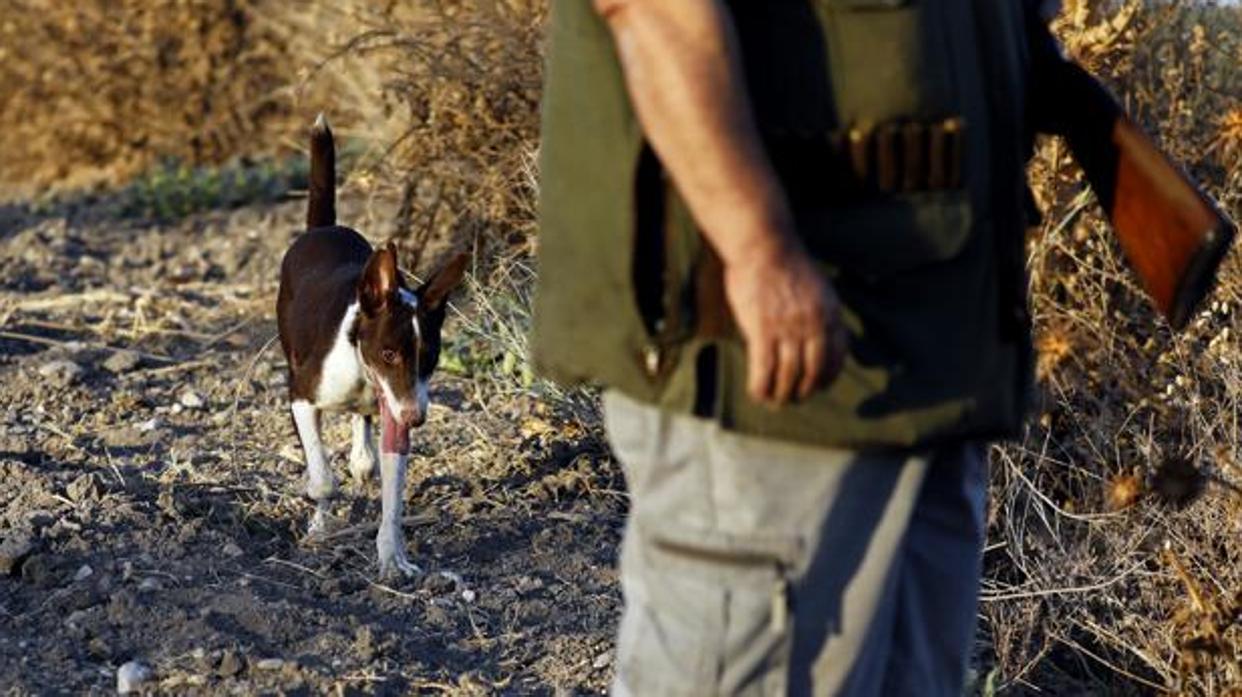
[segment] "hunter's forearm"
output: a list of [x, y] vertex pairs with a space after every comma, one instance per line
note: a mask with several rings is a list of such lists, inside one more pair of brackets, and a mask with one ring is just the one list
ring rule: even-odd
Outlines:
[[605, 16], [614, 35], [632, 102], [650, 143], [674, 181], [703, 232], [726, 263], [795, 243], [789, 206], [762, 147], [752, 115], [731, 16], [717, 0], [596, 0], [596, 8]]

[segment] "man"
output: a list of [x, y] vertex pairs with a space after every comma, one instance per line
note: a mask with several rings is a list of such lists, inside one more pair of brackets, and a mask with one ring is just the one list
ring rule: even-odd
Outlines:
[[1030, 351], [1022, 263], [1023, 214], [1024, 6], [995, 0], [553, 0], [544, 107], [540, 269], [534, 331], [534, 356], [542, 372], [564, 382], [603, 382], [606, 425], [633, 499], [620, 561], [626, 607], [618, 634], [616, 695], [958, 695], [970, 660], [985, 524], [986, 440], [1015, 432], [1026, 406]]

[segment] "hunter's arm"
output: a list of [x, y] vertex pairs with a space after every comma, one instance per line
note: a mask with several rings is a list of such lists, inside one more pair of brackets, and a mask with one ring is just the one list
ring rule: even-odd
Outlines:
[[763, 148], [750, 108], [732, 17], [719, 0], [596, 0], [596, 9], [606, 18], [615, 40], [631, 99], [649, 142], [671, 176], [708, 242], [715, 248], [723, 263], [726, 295], [747, 348], [749, 392], [757, 400], [781, 403], [796, 395], [804, 397], [838, 370], [845, 347], [835, 294], [807, 256], [794, 231], [793, 217], [784, 193]]
[[759, 141], [744, 83], [735, 33], [729, 13], [714, 0], [596, 0], [596, 7], [607, 20], [614, 36], [632, 101], [647, 136], [703, 230], [726, 264], [736, 258], [792, 241], [792, 220], [787, 202]]

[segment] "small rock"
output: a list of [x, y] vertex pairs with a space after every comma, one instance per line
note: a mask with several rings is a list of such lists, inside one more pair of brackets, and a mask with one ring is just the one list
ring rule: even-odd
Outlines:
[[280, 670], [284, 665], [284, 660], [279, 658], [268, 658], [257, 661], [254, 665], [256, 669], [266, 671], [273, 671]]
[[232, 677], [242, 672], [244, 665], [242, 658], [237, 655], [233, 650], [225, 650], [221, 657], [220, 662], [217, 668], [217, 674], [223, 677]]
[[545, 585], [544, 581], [538, 577], [528, 576], [521, 576], [515, 585], [515, 589], [519, 594], [526, 595], [534, 593], [544, 589]]
[[236, 558], [244, 555], [244, 552], [240, 546], [233, 542], [229, 542], [223, 546], [222, 553], [226, 556], [232, 558]]
[[133, 616], [138, 606], [137, 600], [133, 594], [123, 590], [112, 595], [106, 609], [106, 617], [111, 625], [124, 626], [132, 623]]
[[63, 620], [62, 624], [67, 627], [82, 627], [89, 618], [91, 614], [88, 609], [74, 610]]
[[113, 353], [103, 362], [103, 367], [108, 371], [115, 374], [125, 373], [135, 369], [141, 364], [141, 358], [137, 352], [125, 350]]
[[59, 518], [49, 527], [43, 533], [44, 538], [54, 540], [60, 538], [74, 536], [81, 531], [81, 525], [64, 518]]
[[188, 409], [199, 409], [205, 406], [205, 401], [201, 395], [191, 390], [184, 390], [179, 397], [179, 404]]
[[519, 604], [514, 612], [518, 620], [527, 624], [541, 624], [547, 621], [552, 615], [552, 611], [551, 607], [547, 602], [540, 600], [533, 600]]
[[451, 576], [445, 573], [436, 573], [425, 576], [420, 584], [422, 589], [436, 595], [439, 595], [451, 592], [457, 587], [458, 581]]
[[462, 599], [467, 603], [474, 603], [477, 598], [477, 595], [475, 591], [471, 589], [464, 589], [461, 594]]
[[65, 607], [70, 610], [83, 610], [95, 607], [102, 602], [102, 596], [89, 586], [80, 586], [69, 590], [65, 598]]
[[27, 522], [36, 530], [40, 530], [48, 527], [54, 524], [58, 518], [50, 511], [43, 509], [35, 509], [26, 514]]
[[127, 694], [138, 691], [144, 683], [149, 682], [153, 676], [151, 669], [137, 661], [130, 661], [119, 668], [117, 672], [117, 691], [121, 694]]
[[98, 660], [107, 660], [111, 655], [111, 647], [103, 636], [95, 636], [88, 642], [87, 647], [89, 653]]
[[122, 427], [108, 430], [102, 434], [103, 443], [110, 448], [118, 449], [127, 448], [135, 448], [150, 444], [152, 440], [150, 433], [134, 427]]
[[162, 586], [158, 579], [151, 577], [147, 577], [142, 580], [138, 587], [139, 592], [147, 593], [148, 592], [154, 592], [162, 590]]
[[149, 432], [157, 430], [162, 424], [161, 420], [155, 416], [138, 425], [138, 430], [142, 432]]
[[17, 428], [11, 428], [4, 432], [0, 432], [0, 451], [3, 451], [11, 457], [18, 457], [32, 453], [34, 449], [31, 444], [32, 439], [24, 437], [24, 433], [19, 433]]
[[595, 657], [592, 663], [592, 668], [599, 670], [608, 667], [613, 662], [613, 655], [612, 651], [605, 651]]
[[75, 582], [81, 582], [91, 577], [95, 573], [91, 566], [87, 565], [82, 565], [75, 574], [73, 578]]
[[66, 387], [79, 380], [85, 371], [79, 364], [64, 359], [47, 362], [38, 369], [38, 373], [54, 385], [60, 387]]
[[377, 650], [376, 642], [373, 630], [368, 626], [364, 625], [356, 629], [355, 636], [352, 648], [357, 657], [363, 662], [369, 662], [375, 657]]
[[21, 576], [27, 582], [38, 587], [49, 587], [57, 583], [59, 574], [57, 566], [52, 558], [43, 554], [30, 555], [21, 566]]
[[71, 482], [66, 488], [66, 494], [68, 498], [76, 503], [95, 500], [101, 497], [104, 492], [104, 488], [95, 473], [88, 473], [80, 476]]
[[440, 604], [431, 603], [427, 606], [424, 617], [427, 625], [435, 628], [447, 630], [454, 627], [454, 623], [452, 617], [447, 609]]
[[196, 647], [191, 651], [190, 655], [193, 661], [193, 665], [195, 670], [202, 674], [210, 674], [214, 668], [214, 663], [213, 658], [204, 647]]
[[52, 353], [60, 357], [65, 357], [73, 359], [78, 359], [89, 351], [89, 347], [83, 342], [74, 340], [67, 342], [60, 346], [52, 349]]
[[31, 535], [25, 531], [12, 533], [0, 542], [0, 575], [6, 575], [11, 574], [33, 549], [33, 541]]
[[336, 597], [341, 595], [343, 587], [339, 578], [330, 577], [321, 581], [319, 585], [319, 592], [323, 595], [329, 597]]

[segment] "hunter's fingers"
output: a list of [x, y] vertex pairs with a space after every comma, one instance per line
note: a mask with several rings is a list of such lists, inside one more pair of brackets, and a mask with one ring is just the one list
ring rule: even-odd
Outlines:
[[803, 351], [802, 342], [797, 340], [785, 340], [778, 343], [777, 360], [775, 371], [775, 388], [771, 396], [773, 402], [778, 405], [788, 402], [793, 395], [803, 370]]
[[817, 337], [806, 340], [803, 349], [803, 369], [797, 392], [799, 400], [805, 400], [818, 387], [828, 368], [828, 351], [825, 339]]
[[768, 401], [770, 396], [774, 370], [774, 363], [776, 359], [774, 343], [766, 339], [755, 338], [748, 342], [747, 350], [748, 360], [748, 390], [752, 398], [760, 402]]
[[838, 319], [829, 328], [829, 346], [826, 357], [823, 378], [825, 384], [835, 379], [844, 367], [845, 361], [849, 348], [849, 336], [847, 331]]

